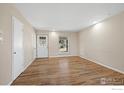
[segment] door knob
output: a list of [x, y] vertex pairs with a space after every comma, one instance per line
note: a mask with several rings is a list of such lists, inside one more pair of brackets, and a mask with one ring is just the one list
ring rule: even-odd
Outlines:
[[16, 52], [12, 53], [15, 54], [16, 54]]

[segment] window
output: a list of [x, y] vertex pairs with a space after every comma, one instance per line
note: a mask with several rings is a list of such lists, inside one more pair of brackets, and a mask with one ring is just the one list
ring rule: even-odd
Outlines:
[[59, 37], [59, 52], [68, 52], [68, 38], [66, 37]]
[[40, 37], [42, 36], [39, 37], [39, 42], [40, 46], [44, 46], [46, 43], [46, 37], [42, 37], [44, 36]]

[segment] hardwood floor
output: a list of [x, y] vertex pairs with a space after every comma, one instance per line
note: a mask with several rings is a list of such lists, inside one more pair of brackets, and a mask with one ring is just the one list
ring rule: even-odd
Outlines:
[[83, 59], [79, 57], [60, 57], [62, 58], [58, 58], [40, 59], [36, 59], [21, 75], [11, 84], [14, 85], [124, 85], [124, 74], [119, 73], [110, 69], [104, 67], [100, 65], [94, 63], [85, 59]]

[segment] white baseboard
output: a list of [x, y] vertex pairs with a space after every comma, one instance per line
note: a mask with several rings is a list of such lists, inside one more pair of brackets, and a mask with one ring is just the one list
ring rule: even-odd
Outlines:
[[67, 57], [76, 56], [78, 55], [59, 55], [55, 56], [48, 56], [51, 57]]
[[30, 64], [31, 65], [32, 62], [35, 62], [33, 61], [37, 58], [34, 59], [27, 64], [27, 66], [25, 66], [22, 72], [24, 72], [27, 68]]
[[10, 86], [12, 84], [13, 80], [6, 85]]
[[[27, 67], [36, 59], [34, 59], [27, 64], [19, 75], [27, 69]], [[11, 85], [14, 80], [12, 80], [7, 84], [10, 85]]]
[[82, 58], [90, 61], [94, 63], [98, 64], [102, 66], [110, 69], [120, 73], [124, 74], [124, 72], [115, 68], [112, 67], [98, 62], [99, 61], [94, 60], [84, 57], [79, 56]]
[[35, 59], [32, 60], [32, 61], [27, 64], [24, 68], [22, 72], [23, 72], [30, 66], [28, 65], [32, 65], [31, 64]]

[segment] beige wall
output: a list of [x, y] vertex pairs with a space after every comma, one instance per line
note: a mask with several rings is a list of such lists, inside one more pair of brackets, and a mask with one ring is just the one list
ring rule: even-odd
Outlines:
[[[42, 31], [36, 31], [37, 36], [39, 34], [48, 34], [49, 36], [49, 55], [50, 57], [63, 56], [77, 56], [78, 54], [78, 50], [77, 45], [78, 47], [77, 37], [77, 33], [75, 32], [56, 32], [52, 33], [54, 32]], [[60, 54], [59, 51], [59, 47], [58, 43], [59, 39], [58, 41], [59, 37], [60, 36], [67, 36], [69, 39], [69, 53], [64, 54]]]
[[35, 34], [32, 27], [31, 26], [20, 13], [17, 9], [10, 4], [0, 4], [0, 32], [4, 33], [3, 34], [3, 40], [4, 41], [0, 42], [0, 84], [7, 84], [11, 82], [12, 80], [12, 60], [11, 62], [12, 58], [12, 21], [11, 17], [14, 16], [20, 20], [24, 25], [24, 54], [25, 58], [24, 59], [25, 63], [24, 66], [28, 66], [26, 65], [33, 60], [33, 56], [32, 35], [36, 35]]
[[99, 24], [94, 25], [88, 28], [83, 30], [78, 33], [79, 37], [80, 45], [79, 43], [80, 47], [79, 49], [80, 55], [81, 57], [92, 60], [95, 62], [108, 66], [112, 67], [113, 68], [124, 72], [124, 41], [124, 12], [123, 12], [119, 14], [103, 21]]
[[[119, 14], [101, 22], [99, 26], [99, 24], [92, 26], [77, 33], [75, 32], [57, 32], [54, 34], [52, 34], [52, 32], [45, 31], [47, 32], [41, 31], [37, 31], [37, 34], [48, 34], [49, 36], [49, 55], [50, 57], [55, 56], [64, 56], [66, 55], [77, 56], [79, 52], [80, 56], [94, 61], [111, 67], [119, 70], [124, 72], [124, 41], [123, 43], [124, 37], [124, 12], [120, 14]], [[31, 63], [34, 58], [33, 55], [33, 44], [32, 39], [33, 35], [35, 35], [33, 28], [31, 26], [20, 13], [16, 8], [9, 4], [0, 4], [0, 32], [4, 33], [3, 34], [3, 40], [4, 41], [0, 42], [0, 84], [7, 84], [12, 81], [12, 54], [12, 23], [11, 16], [14, 16], [18, 18], [24, 25], [24, 53], [25, 59], [24, 57], [25, 65], [24, 63], [25, 68], [29, 63]], [[70, 40], [69, 47], [70, 51], [69, 54], [60, 55], [58, 51], [58, 38], [60, 35], [69, 37], [69, 42]]]

